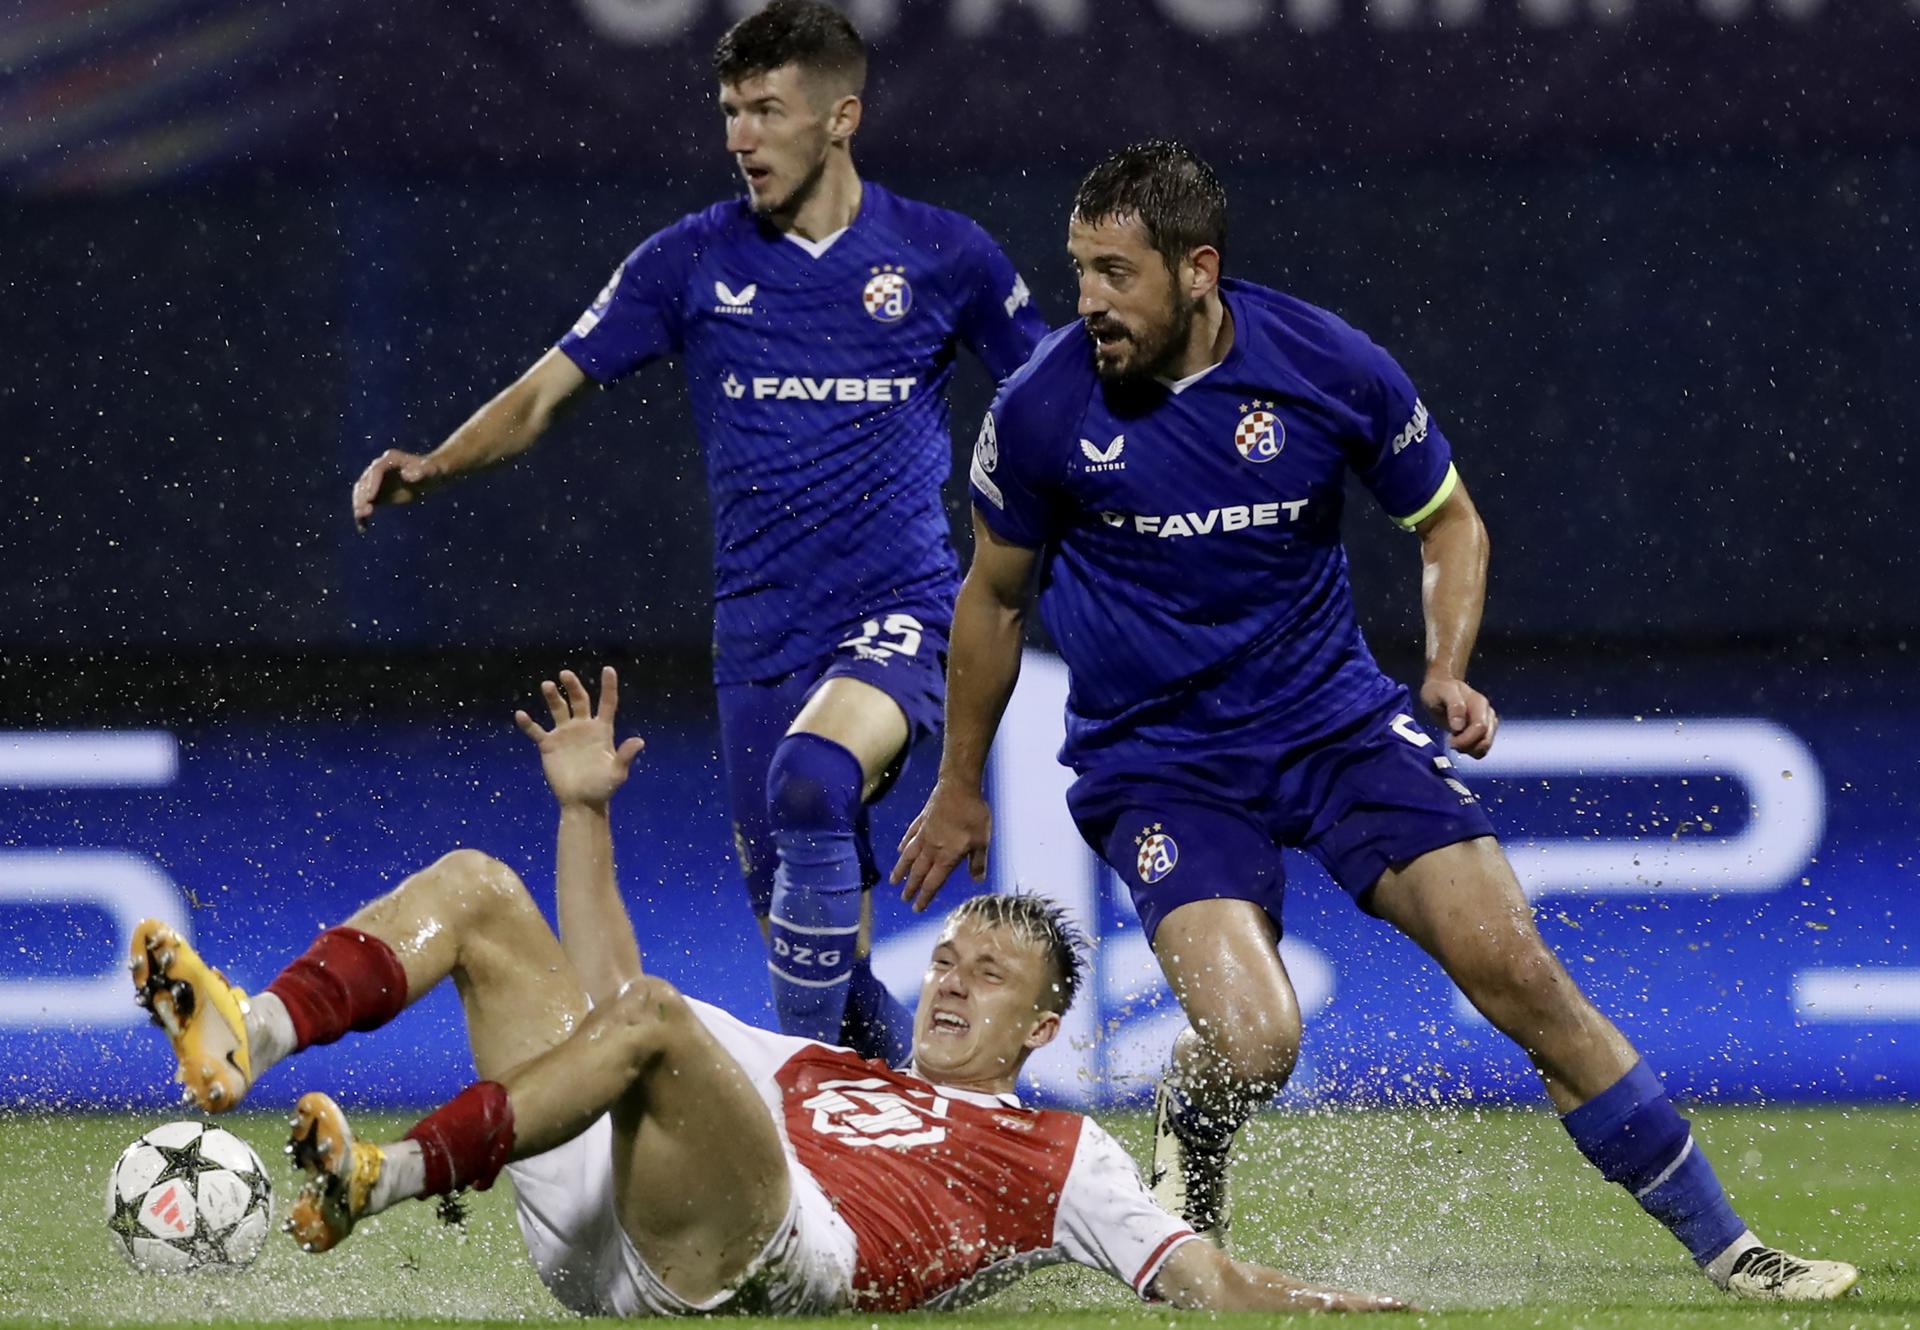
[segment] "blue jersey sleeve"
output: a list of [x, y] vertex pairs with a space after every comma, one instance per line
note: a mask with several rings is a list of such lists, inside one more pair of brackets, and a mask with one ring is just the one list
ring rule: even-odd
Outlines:
[[1367, 341], [1360, 358], [1361, 383], [1355, 404], [1361, 416], [1362, 436], [1350, 459], [1361, 480], [1396, 524], [1411, 530], [1449, 498], [1459, 480], [1452, 464], [1450, 445], [1400, 366], [1384, 351]]
[[975, 226], [972, 260], [968, 265], [958, 333], [999, 383], [1004, 381], [1028, 359], [1049, 330], [1035, 308], [1028, 287], [997, 243]]
[[[1005, 541], [1038, 550], [1060, 533], [1066, 511], [1063, 487], [1066, 467], [1064, 441], [1073, 437], [1071, 414], [1077, 389], [1077, 377], [1061, 370], [1080, 346], [1063, 348], [1063, 342], [1080, 334], [1076, 324], [1054, 336], [1002, 386], [986, 416], [976, 443], [968, 478], [974, 508], [990, 528]], [[1079, 392], [1079, 405], [1084, 408], [1084, 392]]]
[[557, 344], [587, 375], [602, 384], [610, 384], [654, 361], [680, 350], [683, 324], [682, 305], [688, 258], [678, 240], [678, 227], [654, 234], [631, 253], [590, 306]]

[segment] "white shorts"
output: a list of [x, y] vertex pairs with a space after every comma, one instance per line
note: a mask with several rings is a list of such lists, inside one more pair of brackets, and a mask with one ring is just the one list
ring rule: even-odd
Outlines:
[[[854, 1235], [811, 1176], [787, 1150], [790, 1199], [787, 1215], [770, 1241], [734, 1286], [696, 1304], [674, 1294], [647, 1266], [618, 1220], [614, 1187], [611, 1118], [602, 1116], [580, 1135], [554, 1149], [506, 1166], [517, 1193], [517, 1217], [530, 1256], [543, 1282], [562, 1304], [579, 1314], [620, 1316], [685, 1315], [731, 1310], [768, 1314], [827, 1314], [850, 1307], [856, 1250]], [[688, 1000], [696, 1014], [760, 1086], [785, 1058], [784, 1037], [749, 1027], [716, 1008]]]

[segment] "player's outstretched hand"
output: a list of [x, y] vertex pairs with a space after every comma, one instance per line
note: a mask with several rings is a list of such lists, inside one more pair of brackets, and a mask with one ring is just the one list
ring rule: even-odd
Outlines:
[[1499, 720], [1487, 698], [1462, 680], [1449, 678], [1428, 678], [1421, 687], [1420, 700], [1436, 723], [1446, 730], [1451, 748], [1475, 758], [1485, 757], [1493, 744]]
[[443, 478], [439, 466], [428, 457], [390, 448], [376, 458], [358, 477], [352, 489], [352, 509], [357, 528], [364, 531], [376, 507], [385, 504], [404, 504], [421, 497]]
[[898, 859], [891, 873], [891, 882], [903, 885], [902, 900], [910, 901], [915, 912], [926, 910], [956, 865], [965, 859], [975, 882], [985, 878], [991, 829], [991, 811], [977, 790], [968, 790], [945, 781], [938, 781], [925, 806], [900, 842]]
[[560, 803], [603, 807], [627, 779], [632, 763], [645, 746], [640, 738], [632, 737], [615, 747], [614, 726], [618, 704], [618, 679], [612, 666], [601, 671], [600, 702], [597, 715], [585, 686], [573, 671], [561, 671], [559, 682], [543, 681], [541, 690], [554, 725], [546, 730], [524, 710], [515, 712], [516, 725], [538, 745], [546, 780]]
[[1409, 1305], [1396, 1298], [1304, 1283], [1277, 1270], [1251, 1262], [1234, 1260], [1205, 1242], [1189, 1241], [1176, 1248], [1147, 1288], [1148, 1298], [1182, 1309], [1221, 1312], [1372, 1312], [1410, 1310]]

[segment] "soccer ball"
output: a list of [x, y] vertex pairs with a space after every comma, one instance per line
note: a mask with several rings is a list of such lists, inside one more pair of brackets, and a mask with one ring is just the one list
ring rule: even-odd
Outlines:
[[105, 1199], [105, 1217], [116, 1248], [142, 1270], [178, 1272], [208, 1268], [238, 1269], [249, 1265], [260, 1252], [271, 1222], [271, 1189], [261, 1160], [247, 1144], [221, 1127], [181, 1120], [148, 1131], [124, 1151], [110, 1172]]

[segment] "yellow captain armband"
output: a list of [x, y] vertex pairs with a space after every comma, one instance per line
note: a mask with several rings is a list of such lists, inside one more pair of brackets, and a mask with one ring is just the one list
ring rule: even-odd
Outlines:
[[1396, 517], [1392, 519], [1402, 529], [1411, 530], [1439, 509], [1451, 496], [1459, 485], [1459, 477], [1454, 464], [1450, 463], [1440, 484], [1430, 499], [1414, 513], [1404, 517]]

